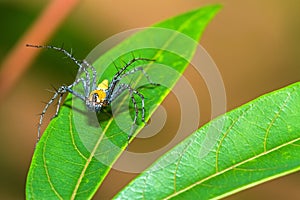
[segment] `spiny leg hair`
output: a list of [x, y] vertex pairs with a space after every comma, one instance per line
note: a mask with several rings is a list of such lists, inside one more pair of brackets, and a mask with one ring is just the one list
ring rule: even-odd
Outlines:
[[[97, 81], [96, 83], [97, 74], [96, 69], [90, 64], [86, 60], [80, 61], [76, 59], [73, 55], [61, 47], [57, 47], [49, 45], [45, 46], [39, 45], [33, 45], [27, 44], [26, 46], [30, 47], [51, 49], [62, 52], [64, 54], [69, 58], [79, 67], [78, 72], [78, 77], [72, 84], [68, 86], [64, 85], [60, 87], [56, 91], [53, 96], [44, 108], [40, 116], [38, 127], [38, 142], [40, 139], [40, 131], [44, 116], [50, 105], [58, 98], [58, 101], [55, 114], [51, 119], [57, 116], [59, 112], [61, 106], [62, 100], [63, 95], [68, 92], [79, 98], [84, 101], [89, 97], [91, 91], [97, 89]], [[113, 77], [111, 81], [107, 90], [107, 97], [108, 105], [118, 97], [122, 93], [127, 90], [129, 93], [132, 102], [134, 106], [135, 114], [132, 125], [130, 133], [128, 137], [128, 141], [130, 140], [134, 131], [134, 125], [136, 124], [139, 112], [136, 99], [135, 99], [134, 95], [138, 95], [141, 100], [142, 106], [142, 122], [145, 122], [145, 112], [144, 97], [141, 93], [136, 90], [129, 84], [121, 83], [119, 84], [120, 80], [128, 75], [136, 73], [137, 71], [141, 71], [151, 85], [160, 85], [153, 82], [145, 71], [143, 67], [137, 67], [129, 71], [126, 71], [128, 67], [132, 65], [134, 62], [142, 60], [147, 61], [154, 61], [156, 60], [145, 58], [139, 57], [135, 57], [125, 64]], [[84, 95], [77, 92], [72, 89], [72, 88], [80, 83], [84, 84], [83, 85], [84, 91]], [[86, 78], [80, 76], [84, 73]], [[89, 70], [91, 70], [91, 75]]]
[[[36, 45], [26, 44], [27, 47], [52, 49], [61, 52], [64, 54], [74, 62], [79, 68], [79, 76], [83, 71], [86, 75], [86, 81], [84, 78], [80, 77], [75, 80], [71, 85], [67, 86], [64, 85], [60, 87], [56, 91], [53, 96], [44, 108], [40, 116], [40, 118], [38, 126], [38, 134], [37, 143], [40, 139], [41, 133], [41, 128], [44, 117], [45, 114], [51, 104], [58, 98], [58, 101], [55, 113], [51, 119], [52, 119], [58, 115], [61, 105], [63, 95], [68, 92], [73, 94], [75, 96], [83, 100], [89, 95], [90, 91], [90, 79], [91, 81], [90, 75], [87, 69], [83, 65], [82, 63], [86, 64], [89, 68], [90, 66], [91, 65], [87, 65], [87, 61], [81, 62], [74, 57], [73, 56], [73, 55], [61, 47], [57, 47], [49, 45], [45, 46], [41, 45]], [[85, 91], [85, 97], [82, 95], [72, 90], [72, 88], [76, 85], [80, 83], [81, 82], [82, 83]], [[92, 66], [93, 78], [94, 81], [95, 79], [95, 70]]]

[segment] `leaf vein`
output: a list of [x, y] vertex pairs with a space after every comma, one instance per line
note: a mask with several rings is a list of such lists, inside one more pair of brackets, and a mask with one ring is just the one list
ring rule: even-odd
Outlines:
[[190, 189], [198, 185], [202, 184], [202, 183], [211, 179], [228, 171], [236, 168], [237, 167], [253, 160], [259, 158], [272, 152], [280, 149], [289, 145], [291, 145], [296, 142], [300, 141], [300, 137], [297, 138], [292, 140], [288, 142], [282, 144], [273, 148], [263, 152], [257, 155], [247, 159], [241, 162], [235, 164], [223, 170], [209, 176], [190, 185], [191, 186], [186, 187], [183, 189], [164, 198], [165, 199], [169, 199]]
[[222, 145], [223, 142], [229, 133], [232, 129], [233, 126], [246, 114], [248, 110], [252, 108], [252, 106], [249, 106], [239, 117], [235, 119], [227, 129], [220, 141], [217, 147], [216, 152], [216, 161], [215, 165], [216, 171], [217, 172], [219, 171], [219, 167], [218, 165], [219, 161], [219, 157], [220, 149]]
[[182, 160], [184, 154], [192, 142], [192, 140], [190, 140], [187, 144], [182, 151], [179, 156], [179, 158], [175, 166], [174, 175], [174, 192], [176, 192], [176, 183], [177, 185], [176, 181], [176, 178], [178, 167], [181, 161], [181, 158]]
[[69, 119], [70, 124], [69, 122], [70, 133], [72, 144], [77, 153], [85, 160], [89, 159], [88, 158], [82, 154], [80, 150], [78, 148], [75, 141], [73, 129], [71, 115], [72, 115], [71, 113], [73, 112], [70, 112], [69, 117], [68, 115]]
[[270, 131], [270, 130], [274, 124], [277, 119], [279, 118], [280, 114], [286, 106], [291, 96], [289, 92], [288, 95], [283, 103], [279, 109], [275, 114], [275, 116], [274, 116], [269, 124], [269, 126], [267, 127], [264, 139], [264, 144], [263, 142], [264, 147], [264, 151], [267, 151], [267, 141]]
[[52, 182], [49, 174], [48, 167], [46, 164], [45, 152], [46, 152], [47, 141], [50, 135], [49, 133], [45, 139], [44, 143], [42, 156], [43, 160], [43, 163], [45, 171], [47, 178], [47, 180], [50, 185], [51, 189], [58, 198], [62, 200], [63, 199], [56, 189], [55, 188]]

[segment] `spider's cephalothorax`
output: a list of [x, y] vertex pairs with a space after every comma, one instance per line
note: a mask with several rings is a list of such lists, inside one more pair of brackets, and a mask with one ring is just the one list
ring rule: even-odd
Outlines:
[[[53, 117], [57, 116], [60, 108], [63, 95], [68, 92], [85, 102], [87, 108], [92, 111], [99, 112], [101, 111], [101, 109], [109, 105], [121, 94], [125, 91], [128, 91], [131, 99], [134, 106], [135, 111], [135, 115], [133, 121], [133, 125], [135, 125], [138, 117], [139, 109], [136, 102], [136, 94], [141, 100], [142, 109], [141, 115], [141, 119], [144, 123], [145, 119], [145, 115], [144, 96], [140, 92], [133, 88], [130, 84], [126, 83], [119, 83], [123, 78], [131, 74], [141, 71], [145, 77], [146, 77], [150, 84], [155, 85], [160, 85], [151, 81], [147, 73], [145, 72], [143, 67], [136, 67], [130, 70], [126, 69], [130, 66], [135, 62], [140, 60], [149, 61], [155, 61], [151, 59], [138, 57], [139, 58], [133, 58], [128, 62], [119, 70], [116, 72], [109, 84], [108, 80], [103, 80], [100, 84], [96, 85], [97, 73], [94, 67], [84, 60], [80, 61], [74, 58], [72, 54], [62, 48], [53, 46], [49, 46], [31, 45], [27, 44], [28, 47], [41, 48], [53, 49], [59, 51], [63, 53], [68, 57], [79, 67], [78, 71], [79, 77], [72, 84], [68, 85], [64, 85], [58, 88], [55, 92], [53, 96], [50, 100], [46, 105], [41, 114], [38, 126], [38, 142], [40, 137], [41, 126], [46, 112], [49, 107], [54, 101], [58, 97], [58, 103], [56, 109], [55, 115]], [[82, 83], [84, 92], [83, 94], [73, 90], [73, 87], [80, 83]], [[132, 130], [129, 135], [129, 139], [131, 138]]]
[[89, 98], [86, 99], [86, 105], [88, 109], [96, 112], [100, 112], [101, 108], [106, 106], [109, 104], [107, 99], [108, 87], [108, 80], [104, 80], [98, 85], [97, 89], [93, 90], [89, 95]]

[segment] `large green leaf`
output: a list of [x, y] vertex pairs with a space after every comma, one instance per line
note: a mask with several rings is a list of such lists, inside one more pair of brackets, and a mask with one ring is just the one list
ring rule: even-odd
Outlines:
[[[263, 96], [219, 117], [202, 127], [193, 134], [163, 156], [134, 180], [115, 197], [115, 199], [212, 199], [217, 199], [277, 177], [300, 170], [300, 82], [294, 84], [282, 89]], [[207, 140], [213, 140], [216, 139], [215, 145], [210, 148], [206, 148]]]
[[[124, 108], [131, 108], [133, 105], [128, 106], [128, 96], [122, 96], [112, 105], [113, 117], [107, 112], [99, 115], [86, 111], [85, 106], [80, 100], [69, 95], [65, 104], [70, 106], [62, 106], [58, 116], [51, 121], [38, 144], [35, 151], [27, 178], [26, 189], [26, 199], [87, 199], [92, 197], [112, 166], [127, 144], [128, 133], [130, 128], [133, 114], [132, 109], [127, 112], [123, 112]], [[96, 48], [87, 59], [92, 60], [97, 71], [100, 81], [105, 78], [110, 79], [116, 72], [116, 68], [112, 65], [113, 60], [118, 67], [122, 60], [127, 61], [136, 55], [147, 58], [157, 60], [153, 62], [144, 62], [134, 63], [138, 65], [145, 64], [145, 69], [153, 81], [162, 85], [142, 87], [139, 91], [145, 96], [146, 120], [150, 116], [168, 93], [183, 72], [195, 51], [197, 43], [205, 27], [220, 8], [220, 6], [208, 6], [162, 22], [149, 29], [144, 30], [132, 36], [99, 57], [100, 48]], [[141, 73], [129, 79], [139, 86], [146, 83]], [[136, 129], [135, 134], [142, 128], [143, 122]], [[80, 92], [80, 85], [74, 89]]]

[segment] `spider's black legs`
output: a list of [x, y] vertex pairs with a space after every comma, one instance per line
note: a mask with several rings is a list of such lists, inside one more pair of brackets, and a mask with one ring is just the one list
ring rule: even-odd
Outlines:
[[131, 74], [133, 74], [139, 71], [141, 71], [151, 85], [159, 86], [161, 84], [156, 83], [151, 80], [149, 76], [146, 72], [143, 67], [137, 67], [123, 74], [119, 77], [120, 80], [125, 77]]
[[111, 98], [109, 102], [110, 103], [126, 90], [130, 91], [129, 92], [130, 97], [133, 104], [135, 113], [131, 128], [130, 132], [128, 136], [128, 141], [130, 140], [134, 132], [134, 128], [137, 122], [139, 111], [138, 105], [134, 95], [138, 95], [141, 100], [142, 107], [141, 105], [142, 110], [141, 114], [142, 116], [141, 118], [142, 122], [145, 122], [145, 110], [144, 97], [141, 93], [130, 86], [129, 84], [122, 83], [118, 85], [118, 86], [111, 96]]
[[117, 79], [118, 79], [119, 76], [131, 65], [135, 62], [140, 60], [149, 61], [154, 61], [156, 60], [146, 58], [142, 58], [140, 57], [138, 58], [134, 58], [128, 62], [125, 66], [114, 75], [112, 82]]
[[40, 118], [38, 126], [38, 130], [37, 143], [40, 139], [41, 134], [40, 134], [42, 122], [43, 122], [44, 116], [49, 107], [54, 101], [59, 95], [59, 97], [58, 104], [56, 109], [56, 113], [55, 114], [52, 118], [58, 115], [58, 112], [60, 107], [61, 99], [64, 93], [66, 93], [66, 89], [65, 86], [61, 86], [54, 94], [53, 96], [48, 103], [47, 103], [42, 112], [40, 115]]
[[130, 132], [128, 136], [128, 142], [129, 142], [131, 138], [134, 133], [134, 127], [135, 127], [138, 116], [139, 111], [138, 108], [137, 103], [135, 99], [134, 94], [138, 95], [140, 97], [142, 105], [142, 116], [141, 121], [145, 123], [145, 109], [144, 100], [144, 96], [136, 90], [132, 89], [129, 85], [130, 94], [133, 105], [134, 105], [135, 113], [134, 119], [132, 124]]
[[87, 81], [82, 78], [78, 78], [72, 85], [76, 84], [78, 83], [74, 83], [79, 80], [84, 84], [85, 95], [87, 98], [89, 94], [91, 89], [90, 82], [91, 84], [91, 79], [90, 74], [85, 66], [86, 66], [89, 68], [91, 68], [93, 76], [93, 86], [97, 84], [95, 84], [96, 80], [96, 71], [94, 67], [85, 61], [82, 62], [78, 60], [69, 52], [62, 47], [58, 47], [49, 45], [38, 45], [26, 44], [27, 47], [40, 48], [51, 49], [61, 52], [69, 58], [79, 67], [78, 72], [79, 76], [80, 74], [81, 76], [82, 72], [85, 72]]
[[71, 53], [70, 53], [61, 47], [57, 47], [49, 45], [38, 45], [26, 44], [27, 47], [40, 48], [51, 49], [62, 52], [64, 54], [69, 58], [80, 68], [82, 67], [81, 62], [74, 57], [73, 57]]
[[142, 106], [142, 122], [145, 122], [145, 113], [144, 96], [142, 94], [130, 86], [129, 84], [122, 83], [120, 84], [119, 84], [115, 91], [112, 93], [111, 98], [109, 101], [109, 104], [113, 101], [121, 94], [125, 91], [128, 90], [133, 104], [135, 109], [135, 116], [133, 122], [135, 124], [137, 120], [139, 110], [138, 112], [138, 110], [137, 103], [134, 97], [134, 94], [138, 95], [140, 97]]
[[[108, 106], [121, 94], [125, 91], [128, 91], [132, 102], [134, 107], [134, 112], [135, 112], [130, 132], [128, 136], [128, 141], [130, 140], [135, 131], [135, 130], [139, 115], [139, 111], [141, 111], [141, 121], [145, 123], [145, 107], [144, 96], [138, 91], [135, 88], [131, 83], [121, 83], [120, 81], [127, 76], [139, 72], [144, 73], [140, 75], [143, 76], [147, 79], [150, 84], [155, 85], [160, 85], [153, 82], [150, 78], [146, 72], [143, 67], [134, 67], [130, 70], [126, 70], [134, 63], [138, 61], [154, 61], [153, 59], [143, 58], [138, 57], [132, 59], [128, 62], [119, 70], [115, 74], [111, 79], [110, 83], [106, 80], [105, 80], [97, 86], [97, 73], [95, 68], [85, 60], [81, 61], [77, 60], [71, 53], [65, 50], [61, 47], [57, 47], [48, 45], [44, 46], [40, 45], [32, 45], [28, 44], [25, 46], [29, 47], [51, 49], [61, 52], [75, 63], [79, 67], [78, 72], [78, 76], [75, 81], [71, 84], [62, 86], [58, 88], [50, 100], [45, 106], [40, 116], [40, 119], [38, 125], [38, 141], [40, 140], [41, 132], [41, 128], [46, 112], [53, 102], [57, 100], [57, 104], [55, 113], [52, 118], [56, 117], [59, 113], [61, 106], [64, 93], [70, 93], [81, 100], [86, 104], [87, 108], [93, 111], [98, 112], [104, 107]], [[74, 87], [80, 84], [82, 83], [84, 92], [81, 90], [77, 91]], [[137, 102], [135, 98], [139, 98], [141, 102]], [[137, 105], [141, 103], [141, 108]], [[137, 83], [140, 80], [136, 80]]]
[[128, 136], [128, 140], [129, 142], [131, 138], [134, 133], [134, 128], [136, 124], [139, 112], [139, 109], [136, 102], [135, 95], [138, 95], [141, 100], [142, 107], [140, 108], [142, 109], [141, 116], [141, 121], [145, 123], [145, 111], [144, 96], [130, 85], [130, 82], [129, 84], [125, 83], [119, 83], [123, 78], [139, 71], [143, 73], [143, 74], [150, 84], [157, 86], [160, 85], [152, 81], [149, 76], [146, 72], [143, 67], [136, 67], [127, 72], [125, 71], [130, 65], [139, 60], [151, 61], [155, 61], [154, 60], [145, 58], [135, 58], [130, 61], [120, 70], [115, 74], [109, 86], [108, 92], [108, 98], [109, 104], [117, 98], [120, 94], [126, 90], [129, 91], [130, 96], [134, 107], [135, 113], [135, 114], [131, 128], [130, 132]]
[[[115, 74], [109, 86], [109, 87], [112, 92], [115, 88], [115, 87], [121, 79], [122, 78], [120, 78], [126, 69], [135, 62], [140, 60], [149, 61], [154, 61], [156, 60], [145, 58], [134, 58], [131, 60], [122, 68]], [[110, 98], [109, 96], [108, 98]]]
[[91, 81], [90, 78], [88, 82], [91, 82], [92, 83], [91, 88], [93, 89], [97, 87], [96, 76], [97, 78], [97, 72], [93, 65], [90, 64], [85, 60], [84, 59], [82, 63], [87, 66], [87, 67], [91, 69], [92, 73], [92, 77], [93, 77]]
[[45, 114], [51, 104], [58, 98], [58, 101], [55, 114], [53, 115], [51, 119], [52, 119], [59, 115], [58, 114], [61, 106], [62, 100], [63, 95], [68, 92], [72, 93], [75, 96], [83, 100], [86, 98], [71, 89], [73, 88], [72, 87], [79, 83], [80, 83], [81, 79], [77, 79], [74, 83], [68, 86], [62, 86], [57, 90], [56, 91], [53, 96], [50, 100], [46, 105], [43, 110], [40, 116], [40, 119], [38, 125], [38, 130], [37, 143], [40, 139], [41, 133], [41, 128], [44, 117]]
[[[128, 142], [129, 142], [134, 133], [135, 129], [134, 129], [135, 127], [139, 111], [138, 112], [138, 108], [137, 103], [133, 94], [136, 91], [134, 90], [130, 87], [129, 87], [131, 99], [134, 106], [135, 112], [134, 120], [133, 120], [130, 131], [128, 135]], [[143, 114], [141, 115], [144, 115], [144, 107], [142, 107], [143, 111], [142, 112]]]
[[[68, 92], [79, 98], [84, 101], [86, 100], [86, 99], [89, 95], [91, 90], [91, 79], [93, 80], [92, 84], [94, 84], [92, 86], [95, 87], [96, 77], [96, 71], [93, 66], [90, 65], [85, 61], [82, 62], [76, 59], [72, 54], [61, 47], [57, 47], [49, 45], [34, 45], [28, 44], [25, 46], [29, 47], [38, 48], [53, 49], [53, 50], [61, 52], [73, 61], [79, 68], [78, 70], [80, 76], [84, 71], [85, 75], [85, 78], [81, 77], [78, 77], [71, 85], [67, 86], [62, 86], [57, 90], [55, 92], [53, 96], [44, 108], [40, 116], [40, 119], [38, 125], [38, 135], [37, 142], [40, 140], [42, 123], [46, 112], [51, 104], [58, 98], [58, 102], [56, 107], [56, 111], [52, 118], [51, 119], [57, 116], [59, 112], [61, 106], [62, 100], [63, 95]], [[84, 88], [84, 95], [81, 94], [74, 91], [72, 88], [79, 83], [82, 83]], [[92, 79], [90, 76], [90, 72], [89, 74], [88, 69], [92, 69]]]
[[[144, 124], [145, 122], [145, 109], [144, 100], [144, 96], [136, 90], [131, 91], [135, 94], [136, 94], [140, 97], [142, 106], [142, 116], [141, 120]], [[135, 112], [136, 110], [135, 114], [135, 118], [134, 123], [136, 123], [136, 121], [138, 114], [138, 108], [136, 106], [137, 104], [135, 103]], [[131, 93], [131, 95], [133, 99], [133, 95]]]

